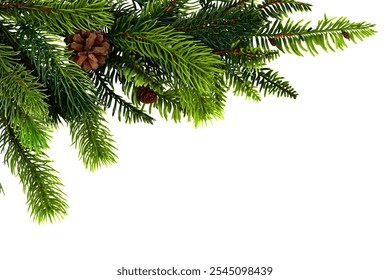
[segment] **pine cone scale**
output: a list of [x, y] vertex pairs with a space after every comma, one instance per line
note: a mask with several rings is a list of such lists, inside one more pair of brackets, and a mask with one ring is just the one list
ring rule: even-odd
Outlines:
[[84, 40], [80, 34], [76, 34], [73, 38], [74, 42], [84, 45], [85, 43], [85, 38]]
[[72, 42], [71, 44], [71, 48], [74, 50], [81, 52], [84, 50], [84, 46], [83, 45], [76, 42]]

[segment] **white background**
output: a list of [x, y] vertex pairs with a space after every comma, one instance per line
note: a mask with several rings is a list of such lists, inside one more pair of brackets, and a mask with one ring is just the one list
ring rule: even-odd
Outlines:
[[50, 154], [55, 161], [54, 166], [60, 171], [70, 205], [69, 216], [61, 222], [40, 226], [30, 221], [22, 188], [5, 166], [0, 167], [0, 177], [7, 196], [0, 196], [0, 279], [62, 280], [77, 279], [109, 280], [120, 279], [174, 279], [174, 277], [116, 276], [116, 269], [123, 267], [164, 268], [175, 267], [208, 269], [212, 266], [272, 266], [274, 270], [270, 276], [235, 277], [227, 276], [176, 277], [176, 279], [297, 279], [301, 280], [362, 279], [390, 280], [389, 174], [390, 144], [389, 124], [390, 116], [389, 64], [390, 36], [384, 3], [350, 0], [338, 1], [313, 1], [314, 11], [308, 14], [296, 14], [297, 18], [320, 19], [325, 11], [328, 16], [346, 16], [354, 21], [376, 22], [379, 34], [341, 52], [301, 57], [286, 54], [270, 65], [287, 78], [300, 94], [298, 100], [268, 97], [258, 104], [230, 94], [224, 120], [196, 130], [189, 123], [177, 124], [160, 120], [153, 126], [143, 124], [127, 125], [110, 118], [110, 126], [117, 142], [119, 163], [91, 174], [83, 167], [70, 143], [66, 127], [56, 133]]

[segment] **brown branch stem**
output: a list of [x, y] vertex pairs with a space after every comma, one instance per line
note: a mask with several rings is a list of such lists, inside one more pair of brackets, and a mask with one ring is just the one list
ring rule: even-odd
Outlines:
[[238, 55], [242, 55], [253, 56], [251, 57], [258, 56], [255, 53], [245, 52], [240, 51], [236, 50], [231, 50], [233, 51], [227, 50], [217, 50], [219, 51], [214, 51], [213, 54], [229, 54]]
[[43, 7], [39, 6], [35, 6], [29, 5], [22, 3], [15, 3], [11, 4], [7, 3], [9, 4], [0, 4], [0, 8], [8, 8], [19, 7], [23, 7], [35, 9], [45, 11], [50, 11], [48, 12], [55, 10], [54, 8]]
[[167, 7], [165, 11], [168, 12], [173, 9], [173, 8], [175, 5], [177, 1], [178, 0], [172, 0], [170, 5]]

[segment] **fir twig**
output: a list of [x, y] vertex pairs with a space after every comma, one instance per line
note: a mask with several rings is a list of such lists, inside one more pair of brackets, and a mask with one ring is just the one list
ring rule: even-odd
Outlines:
[[152, 124], [156, 120], [145, 113], [143, 110], [139, 109], [127, 101], [121, 96], [115, 93], [113, 89], [109, 84], [106, 78], [103, 74], [95, 73], [91, 75], [93, 80], [94, 80], [97, 88], [96, 94], [100, 102], [107, 108], [112, 108], [112, 115], [115, 115], [116, 112], [120, 122], [122, 117], [124, 118], [125, 122], [130, 123], [143, 122]]
[[117, 157], [115, 153], [116, 147], [113, 145], [114, 141], [110, 133], [105, 124], [106, 122], [102, 115], [102, 111], [98, 114], [92, 114], [84, 118], [72, 120], [69, 127], [71, 135], [72, 143], [79, 151], [79, 157], [87, 168], [92, 171], [94, 171], [104, 165], [116, 163]]
[[22, 3], [17, 0], [9, 0], [6, 4], [0, 5], [0, 16], [11, 19], [19, 24], [29, 24], [58, 33], [71, 33], [80, 29], [89, 30], [95, 30], [112, 24], [113, 20], [105, 0], [84, 0], [66, 1], [54, 2], [50, 0], [27, 0]]
[[[269, 44], [274, 45], [280, 50], [302, 56], [304, 52], [309, 52], [313, 55], [318, 54], [318, 47], [320, 47], [325, 51], [335, 51], [337, 48], [342, 50], [347, 47], [346, 41], [350, 40], [355, 43], [360, 40], [373, 35], [377, 32], [373, 29], [375, 25], [364, 22], [355, 23], [351, 22], [345, 17], [337, 18], [329, 18], [325, 16], [324, 19], [319, 21], [316, 27], [309, 27], [310, 22], [304, 23], [301, 21], [295, 23], [289, 18], [286, 23], [276, 21], [271, 27], [265, 28], [258, 33], [258, 38], [257, 43], [263, 46], [270, 47]], [[348, 38], [344, 35], [348, 32]]]
[[307, 3], [291, 0], [267, 0], [262, 3], [258, 5], [258, 7], [264, 15], [264, 16], [273, 18], [277, 18], [279, 19], [291, 12], [304, 12], [311, 11], [312, 5]]
[[[40, 223], [48, 221], [53, 222], [66, 216], [68, 207], [66, 203], [65, 195], [60, 188], [62, 184], [57, 176], [57, 171], [50, 167], [47, 155], [43, 153], [37, 154], [30, 152], [23, 148], [13, 130], [6, 119], [0, 116], [0, 151], [5, 152], [4, 161], [10, 168], [13, 175], [18, 175], [23, 186], [23, 190], [27, 195], [27, 203], [32, 219]], [[4, 112], [0, 112], [2, 116], [4, 115]]]

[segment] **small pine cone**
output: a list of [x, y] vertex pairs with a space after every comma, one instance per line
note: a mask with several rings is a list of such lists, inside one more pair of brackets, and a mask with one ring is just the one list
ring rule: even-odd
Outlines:
[[110, 45], [107, 39], [102, 32], [98, 31], [94, 32], [86, 31], [82, 31], [68, 36], [65, 41], [69, 44], [69, 48], [75, 52], [71, 59], [81, 66], [87, 73], [92, 70], [96, 70], [100, 66], [104, 65], [108, 56], [110, 49]]
[[350, 40], [350, 34], [348, 32], [344, 31], [342, 31], [342, 34], [345, 39]]
[[156, 92], [155, 92], [147, 86], [146, 87], [142, 86], [137, 89], [137, 96], [140, 102], [144, 103], [145, 104], [150, 104], [154, 103], [157, 99], [157, 95]]

